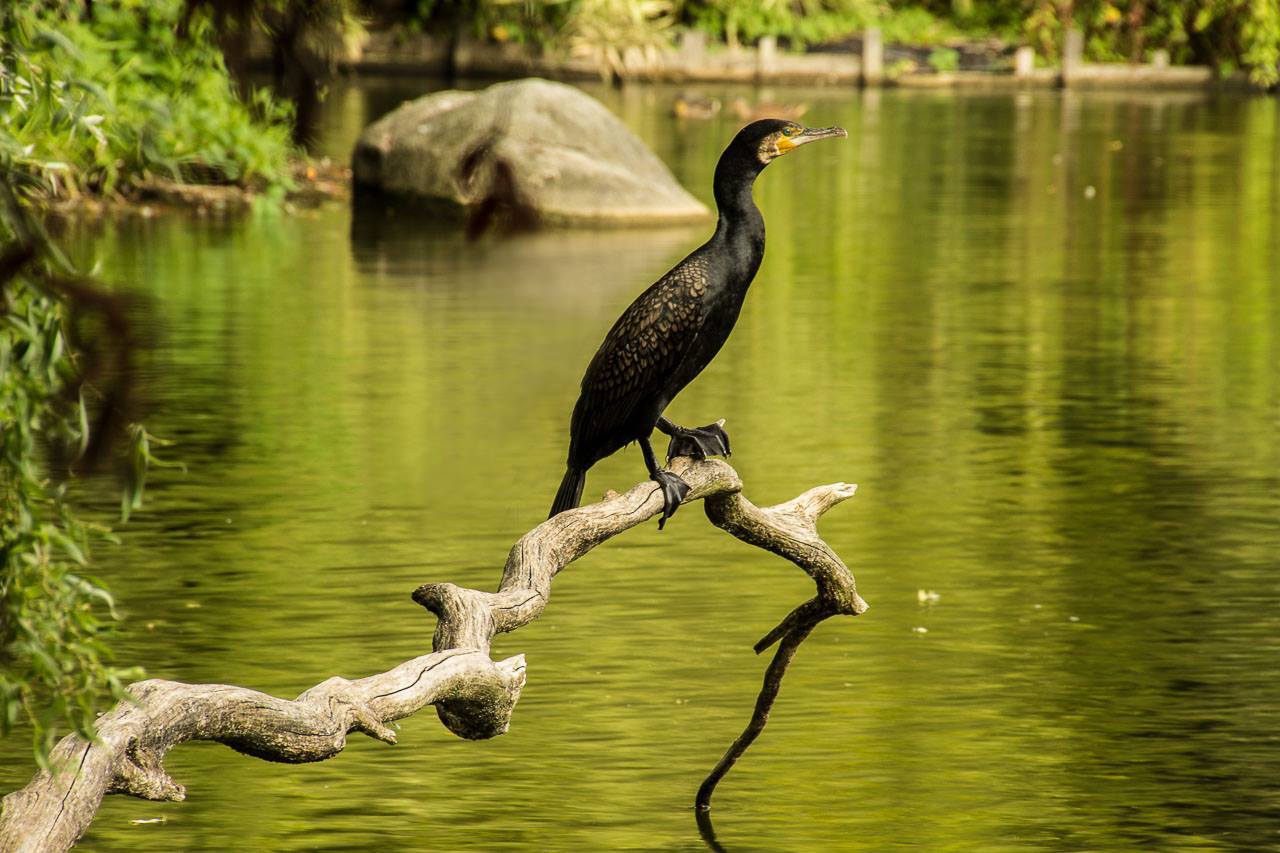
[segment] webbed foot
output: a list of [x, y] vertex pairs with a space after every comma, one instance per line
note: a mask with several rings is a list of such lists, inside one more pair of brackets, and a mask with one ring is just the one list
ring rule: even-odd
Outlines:
[[669, 434], [671, 438], [667, 454], [668, 463], [677, 456], [687, 456], [699, 461], [703, 460], [708, 456], [728, 456], [732, 453], [729, 437], [719, 421], [700, 428], [685, 428], [672, 425]]
[[682, 478], [670, 471], [660, 470], [652, 475], [652, 479], [657, 482], [662, 490], [664, 502], [663, 512], [659, 522], [659, 530], [663, 529], [666, 520], [672, 517], [689, 491], [689, 486]]

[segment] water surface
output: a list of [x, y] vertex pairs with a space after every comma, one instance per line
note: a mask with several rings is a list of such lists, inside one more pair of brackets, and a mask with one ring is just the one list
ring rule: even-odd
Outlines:
[[[853, 568], [869, 613], [823, 624], [800, 652], [766, 734], [716, 794], [715, 826], [727, 851], [1079, 851], [1280, 849], [1280, 118], [1275, 100], [1141, 95], [776, 92], [771, 97], [808, 100], [812, 122], [847, 126], [849, 140], [812, 146], [769, 167], [755, 193], [768, 223], [768, 253], [733, 338], [668, 413], [687, 425], [725, 417], [749, 497], [772, 504], [824, 481], [858, 481], [858, 497], [827, 515], [822, 532]], [[568, 417], [582, 370], [606, 329], [631, 298], [705, 237], [706, 228], [550, 232], [469, 244], [448, 224], [332, 208], [292, 216], [266, 213], [226, 222], [175, 216], [110, 224], [75, 236], [77, 254], [153, 297], [157, 349], [147, 361], [148, 423], [189, 471], [159, 471], [120, 549], [99, 549], [101, 571], [128, 613], [119, 653], [157, 677], [236, 683], [291, 697], [329, 675], [364, 676], [429, 649], [433, 620], [407, 597], [426, 580], [492, 588], [510, 544], [545, 515], [562, 471]], [[179, 805], [109, 797], [84, 844], [87, 850], [702, 850], [690, 806], [697, 784], [745, 722], [764, 664], [749, 647], [812, 588], [799, 570], [713, 530], [696, 507], [686, 507], [661, 534], [651, 524], [611, 541], [561, 575], [543, 619], [498, 641], [494, 655], [527, 654], [530, 679], [508, 735], [482, 744], [453, 739], [429, 712], [405, 721], [396, 748], [356, 736], [337, 760], [299, 767], [266, 764], [205, 743], [180, 747], [167, 763], [190, 797]], [[732, 120], [682, 124], [667, 116], [673, 89], [596, 90], [702, 200]], [[321, 147], [344, 153], [360, 127], [417, 85], [369, 84], [335, 93]], [[629, 486], [644, 475], [634, 447], [592, 470], [587, 494]], [[17, 788], [32, 771], [22, 735], [0, 744], [0, 790]]]

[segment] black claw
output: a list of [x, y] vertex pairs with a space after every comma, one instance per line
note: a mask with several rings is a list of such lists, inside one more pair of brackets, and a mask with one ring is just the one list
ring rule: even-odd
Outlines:
[[670, 441], [667, 457], [668, 462], [679, 456], [688, 456], [700, 461], [709, 456], [727, 456], [731, 454], [729, 435], [718, 422], [699, 428], [678, 428]]
[[659, 522], [659, 530], [663, 529], [667, 519], [672, 517], [689, 491], [689, 485], [681, 478], [672, 472], [659, 470], [653, 477], [662, 490], [664, 502], [663, 512]]

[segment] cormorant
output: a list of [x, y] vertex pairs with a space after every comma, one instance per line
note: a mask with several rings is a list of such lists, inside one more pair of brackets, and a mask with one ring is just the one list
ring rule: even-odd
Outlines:
[[665, 501], [660, 529], [686, 496], [689, 486], [677, 475], [658, 466], [649, 438], [655, 427], [671, 438], [667, 461], [683, 454], [699, 458], [730, 453], [729, 437], [718, 423], [695, 429], [679, 427], [662, 416], [668, 404], [711, 361], [729, 336], [764, 254], [765, 231], [763, 218], [752, 198], [754, 179], [772, 160], [812, 141], [848, 135], [839, 127], [809, 129], [787, 120], [765, 119], [751, 123], [739, 131], [717, 162], [714, 179], [714, 195], [719, 215], [715, 234], [646, 290], [619, 317], [588, 366], [572, 416], [567, 469], [550, 512], [551, 516], [578, 506], [589, 467], [631, 442], [639, 442], [649, 474], [661, 487]]

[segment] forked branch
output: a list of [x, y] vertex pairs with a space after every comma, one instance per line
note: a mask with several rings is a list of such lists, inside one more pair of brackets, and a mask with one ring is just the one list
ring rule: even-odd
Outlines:
[[[356, 680], [333, 677], [289, 701], [240, 687], [147, 680], [130, 686], [134, 702], [122, 702], [99, 720], [97, 740], [90, 744], [71, 734], [58, 744], [51, 757], [57, 772], [40, 771], [26, 787], [5, 797], [0, 815], [0, 850], [38, 852], [68, 850], [88, 828], [105, 794], [122, 793], [149, 799], [182, 800], [186, 792], [162, 767], [168, 750], [187, 740], [213, 740], [264, 760], [297, 763], [328, 759], [343, 750], [348, 732], [358, 731], [392, 744], [397, 738], [388, 724], [432, 704], [447, 729], [464, 738], [484, 739], [506, 732], [526, 677], [523, 655], [495, 663], [488, 656], [493, 637], [534, 621], [548, 604], [554, 576], [602, 542], [661, 513], [662, 497], [652, 482], [644, 482], [600, 502], [560, 514], [530, 531], [511, 548], [497, 592], [484, 592], [441, 582], [418, 587], [412, 598], [438, 616], [432, 653], [407, 661], [386, 672]], [[763, 727], [785, 669], [797, 646], [819, 621], [836, 614], [857, 615], [866, 609], [847, 567], [815, 531], [821, 513], [853, 495], [856, 487], [842, 483], [814, 488], [790, 502], [762, 510], [743, 497], [737, 472], [724, 461], [680, 459], [672, 467], [691, 487], [685, 502], [702, 499], [709, 520], [735, 537], [791, 560], [815, 580], [817, 596], [797, 607], [757, 645], [757, 651], [782, 640], [749, 726], [699, 790], [698, 805], [708, 807], [712, 790]]]

